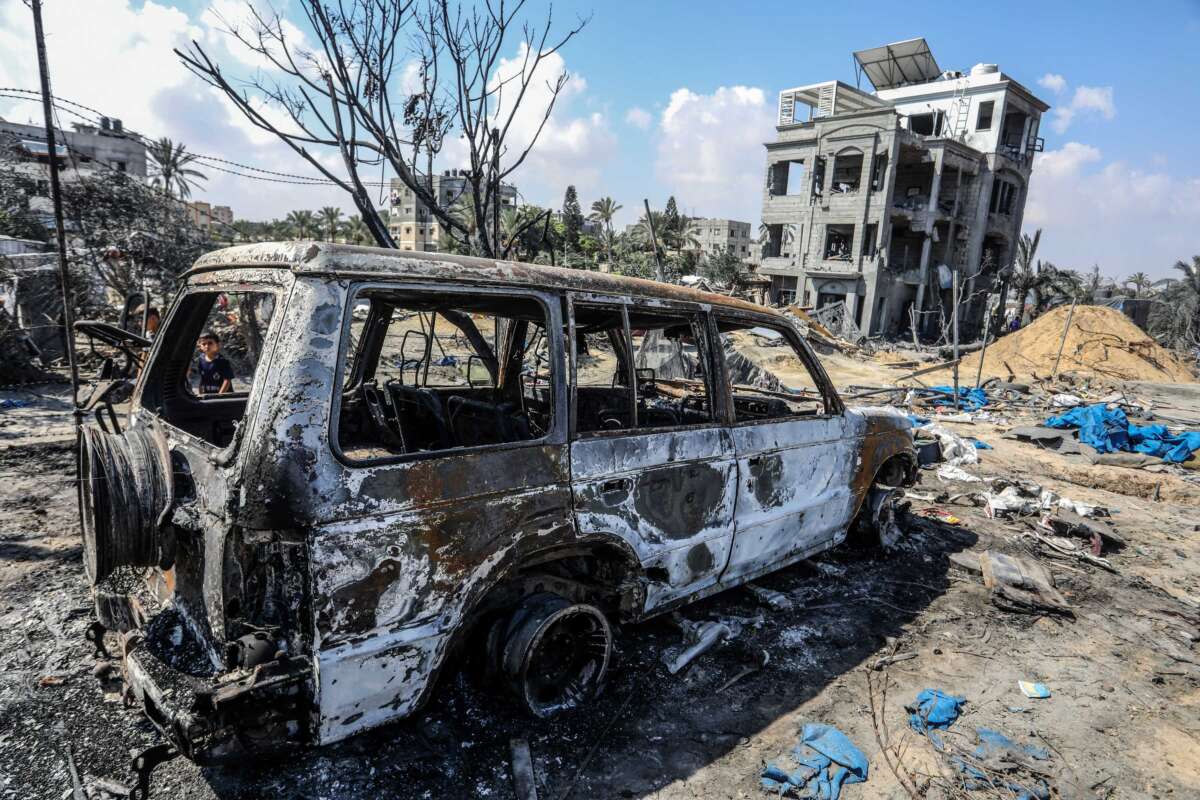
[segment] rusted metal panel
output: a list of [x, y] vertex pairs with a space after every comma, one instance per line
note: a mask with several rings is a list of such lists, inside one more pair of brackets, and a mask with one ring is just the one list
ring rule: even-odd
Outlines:
[[441, 253], [429, 253], [314, 242], [242, 244], [209, 253], [200, 258], [188, 275], [236, 267], [274, 265], [299, 273], [318, 274], [338, 278], [422, 280], [495, 286], [524, 286], [625, 296], [686, 301], [756, 312], [772, 318], [783, 319], [777, 311], [736, 298], [694, 290], [682, 286], [594, 271], [562, 268]]
[[597, 436], [576, 441], [571, 446], [572, 480], [577, 525], [580, 535], [612, 536], [626, 542], [637, 554], [640, 562], [651, 579], [648, 586], [645, 611], [714, 584], [725, 565], [732, 539], [736, 476], [732, 445], [727, 428], [715, 426], [638, 434]]
[[862, 417], [853, 413], [825, 417], [799, 418], [733, 426], [732, 433], [740, 477], [737, 496], [736, 533], [728, 567], [721, 581], [728, 584], [773, 564], [782, 567], [820, 543], [840, 537], [849, 521], [855, 504], [850, 488], [863, 427]]

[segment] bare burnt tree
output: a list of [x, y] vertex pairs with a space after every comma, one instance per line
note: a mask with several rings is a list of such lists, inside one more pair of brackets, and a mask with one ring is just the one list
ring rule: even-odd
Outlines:
[[[395, 247], [384, 220], [372, 202], [361, 173], [365, 167], [385, 165], [409, 188], [451, 238], [480, 255], [506, 257], [516, 236], [502, 246], [495, 222], [502, 183], [523, 163], [535, 145], [569, 76], [565, 71], [545, 79], [543, 64], [580, 31], [587, 21], [581, 19], [563, 34], [553, 34], [552, 9], [540, 24], [519, 20], [526, 1], [485, 0], [468, 8], [442, 0], [341, 0], [332, 3], [304, 0], [300, 4], [317, 47], [309, 49], [277, 13], [264, 14], [248, 3], [245, 24], [225, 22], [228, 32], [270, 68], [244, 80], [227, 75], [197, 41], [177, 54], [192, 72], [225, 94], [252, 124], [275, 135], [326, 178], [347, 192], [379, 245]], [[431, 178], [434, 160], [450, 135], [458, 135], [467, 150], [464, 192], [448, 202], [434, 194]], [[550, 98], [532, 113], [539, 123], [528, 140], [508, 146], [508, 139], [535, 82], [544, 80]], [[520, 62], [510, 75], [499, 72], [507, 48], [512, 48], [519, 30]], [[335, 171], [320, 158], [333, 149], [339, 154], [344, 171]], [[261, 102], [283, 111], [289, 125], [280, 125]], [[468, 213], [453, 213], [455, 204], [466, 205]]]

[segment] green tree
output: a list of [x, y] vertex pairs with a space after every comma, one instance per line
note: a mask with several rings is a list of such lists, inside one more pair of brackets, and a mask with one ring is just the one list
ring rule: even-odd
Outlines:
[[372, 236], [369, 228], [359, 215], [351, 215], [343, 225], [343, 233], [347, 241], [352, 244], [361, 245], [367, 245], [374, 244], [374, 240]]
[[591, 208], [590, 219], [601, 224], [605, 235], [603, 239], [608, 261], [612, 263], [612, 244], [614, 240], [612, 225], [615, 215], [623, 206], [617, 204], [613, 198], [607, 196], [593, 202]]
[[296, 239], [305, 239], [310, 238], [317, 232], [319, 227], [316, 216], [312, 211], [300, 210], [289, 212], [285, 221], [292, 237]]
[[568, 251], [579, 251], [579, 239], [584, 219], [576, 190], [574, 185], [569, 185], [566, 190], [562, 210], [562, 217], [564, 228], [565, 243]]
[[164, 193], [184, 199], [188, 198], [196, 181], [207, 180], [207, 175], [189, 166], [196, 160], [197, 156], [186, 152], [185, 146], [181, 143], [177, 144], [167, 137], [163, 137], [147, 146], [147, 154], [151, 159], [151, 185], [162, 189]]
[[331, 242], [335, 240], [341, 226], [341, 220], [343, 213], [340, 208], [327, 206], [320, 209], [317, 213], [320, 226], [324, 231], [326, 235], [326, 240]]
[[1152, 304], [1148, 326], [1151, 334], [1166, 346], [1188, 353], [1193, 359], [1200, 344], [1200, 255], [1193, 255], [1190, 262], [1179, 260], [1172, 266], [1182, 273], [1183, 277], [1170, 283], [1156, 298], [1161, 301]]
[[728, 248], [724, 248], [720, 253], [710, 255], [700, 262], [700, 273], [702, 277], [725, 286], [732, 286], [745, 269], [745, 265], [741, 262], [737, 255]]
[[1134, 297], [1140, 297], [1151, 285], [1151, 279], [1143, 272], [1139, 271], [1132, 274], [1123, 282], [1127, 285], [1132, 285], [1134, 293]]

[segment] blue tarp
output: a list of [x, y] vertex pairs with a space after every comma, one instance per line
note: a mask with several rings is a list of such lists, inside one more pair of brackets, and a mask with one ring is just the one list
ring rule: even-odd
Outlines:
[[870, 763], [865, 756], [842, 732], [828, 725], [809, 723], [804, 726], [799, 744], [792, 754], [799, 768], [789, 772], [771, 762], [762, 771], [761, 784], [764, 789], [778, 795], [823, 800], [838, 800], [843, 784], [866, 782]]
[[[958, 390], [959, 400], [959, 407], [967, 411], [974, 411], [988, 404], [988, 398], [986, 392], [981, 388], [970, 388], [961, 385]], [[941, 393], [934, 401], [934, 405], [943, 406], [954, 406], [954, 387], [949, 385], [929, 387], [935, 391]]]
[[947, 694], [938, 689], [925, 689], [918, 694], [913, 704], [906, 708], [910, 712], [909, 723], [913, 730], [924, 733], [927, 729], [946, 729], [958, 718], [962, 704], [966, 702], [965, 698]]
[[1061, 429], [1078, 429], [1079, 440], [1102, 453], [1125, 451], [1137, 452], [1159, 457], [1166, 461], [1176, 463], [1187, 461], [1196, 450], [1200, 450], [1200, 431], [1189, 431], [1172, 435], [1164, 425], [1139, 426], [1129, 422], [1124, 411], [1119, 408], [1109, 409], [1104, 402], [1091, 405], [1074, 407], [1063, 414], [1046, 419], [1046, 426]]

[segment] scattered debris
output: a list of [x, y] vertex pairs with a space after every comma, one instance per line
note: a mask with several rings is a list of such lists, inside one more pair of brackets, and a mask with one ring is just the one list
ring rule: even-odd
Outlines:
[[893, 664], [917, 658], [917, 654], [913, 652], [908, 652], [882, 657], [877, 659], [872, 663], [871, 668], [877, 672]]
[[776, 611], [784, 611], [791, 610], [794, 605], [793, 601], [786, 595], [780, 592], [752, 583], [746, 583], [745, 587], [756, 599], [764, 605]]
[[1019, 688], [1026, 697], [1033, 699], [1046, 699], [1051, 697], [1051, 692], [1044, 684], [1035, 682], [1019, 681]]
[[1070, 615], [1071, 611], [1066, 599], [1055, 589], [1051, 575], [1041, 564], [988, 550], [980, 554], [980, 563], [985, 586], [992, 590], [991, 598], [994, 605], [1004, 610], [1026, 613], [1054, 613]]
[[944, 481], [975, 482], [982, 482], [983, 479], [967, 472], [960, 467], [949, 464], [941, 466], [937, 471], [938, 477]]
[[514, 788], [514, 793], [516, 800], [537, 800], [537, 793], [536, 782], [529, 745], [527, 740], [523, 738], [514, 738], [510, 741], [511, 757], [511, 765]]
[[730, 626], [720, 622], [711, 621], [695, 622], [680, 618], [678, 623], [684, 635], [685, 642], [692, 642], [689, 646], [673, 658], [666, 652], [663, 659], [669, 673], [673, 675], [678, 674], [696, 658], [724, 639], [732, 638], [735, 634]]
[[966, 698], [948, 694], [939, 689], [925, 689], [919, 693], [911, 705], [905, 707], [909, 714], [909, 726], [917, 732], [924, 733], [930, 729], [946, 729], [959, 717], [962, 705], [966, 703]]
[[791, 755], [799, 768], [788, 772], [772, 761], [762, 770], [761, 786], [768, 791], [781, 796], [821, 798], [825, 800], [838, 800], [842, 785], [865, 782], [869, 773], [869, 763], [866, 757], [842, 732], [831, 726], [808, 722], [803, 729], [800, 742]]

